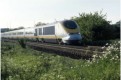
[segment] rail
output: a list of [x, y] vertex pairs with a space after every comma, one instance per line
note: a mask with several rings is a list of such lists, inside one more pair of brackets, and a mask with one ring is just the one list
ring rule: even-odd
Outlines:
[[[81, 59], [79, 58], [86, 59], [92, 59], [93, 57], [93, 55], [97, 54], [97, 55], [101, 56], [99, 55], [105, 54], [102, 52], [106, 49], [102, 49], [101, 47], [97, 46], [79, 46], [65, 45], [60, 45], [47, 43], [33, 42], [26, 42], [26, 45], [29, 46], [29, 47], [39, 51], [44, 51], [45, 52], [52, 53], [64, 56], [67, 56], [72, 58]], [[16, 40], [5, 40], [3, 41], [17, 42]]]

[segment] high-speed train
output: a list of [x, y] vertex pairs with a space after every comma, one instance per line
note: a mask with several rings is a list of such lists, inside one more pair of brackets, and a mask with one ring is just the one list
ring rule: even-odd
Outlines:
[[6, 32], [2, 33], [1, 37], [2, 36], [4, 38], [19, 39], [24, 38], [28, 40], [38, 41], [43, 42], [58, 43], [71, 44], [79, 43], [80, 42], [82, 38], [80, 32], [79, 25], [78, 27], [77, 23], [72, 20], [62, 20], [64, 21], [59, 21], [54, 23], [41, 26], [34, 27], [28, 28], [17, 30]]

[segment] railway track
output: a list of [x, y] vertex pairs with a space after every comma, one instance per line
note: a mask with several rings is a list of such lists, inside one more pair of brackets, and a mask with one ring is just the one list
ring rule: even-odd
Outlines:
[[[39, 51], [44, 51], [45, 52], [52, 53], [60, 55], [69, 57], [78, 59], [82, 58], [83, 59], [92, 59], [94, 54], [100, 55], [105, 54], [102, 52], [106, 49], [102, 49], [101, 47], [97, 46], [84, 46], [86, 47], [82, 46], [78, 46], [66, 45], [60, 45], [47, 43], [33, 42], [26, 42], [26, 45], [29, 46], [29, 47]], [[18, 41], [12, 40], [4, 40], [7, 41], [16, 42]]]

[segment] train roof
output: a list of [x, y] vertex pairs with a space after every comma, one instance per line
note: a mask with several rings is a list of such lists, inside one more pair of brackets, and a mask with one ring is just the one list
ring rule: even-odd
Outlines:
[[66, 20], [60, 20], [62, 21], [58, 21], [44, 25], [42, 25], [35, 27], [36, 26], [32, 27], [28, 27], [23, 29], [16, 30], [5, 32], [4, 33], [14, 32], [23, 30], [33, 28], [37, 28], [49, 26], [53, 26], [57, 23], [63, 22], [64, 21], [68, 21]]
[[5, 33], [14, 32], [23, 30], [25, 29], [21, 29], [17, 30], [14, 30], [6, 32], [3, 33]]
[[60, 23], [65, 21], [69, 21], [67, 20], [60, 20], [62, 21], [58, 21], [51, 23], [45, 25], [41, 25], [34, 28], [46, 27], [47, 26], [52, 26], [56, 24], [56, 23]]

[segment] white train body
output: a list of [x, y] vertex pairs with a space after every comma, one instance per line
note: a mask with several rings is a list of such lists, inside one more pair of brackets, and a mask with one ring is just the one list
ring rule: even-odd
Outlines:
[[65, 43], [69, 44], [78, 43], [82, 38], [81, 36], [79, 27], [74, 21], [70, 20], [63, 20], [65, 21], [61, 21], [51, 24], [49, 24], [42, 26], [35, 27], [31, 28], [27, 28], [19, 30], [11, 31], [3, 33], [2, 32], [2, 37], [7, 38], [14, 38], [18, 39], [21, 38], [25, 38], [31, 40], [35, 40], [43, 42], [48, 42], [61, 43]]

